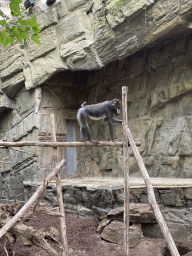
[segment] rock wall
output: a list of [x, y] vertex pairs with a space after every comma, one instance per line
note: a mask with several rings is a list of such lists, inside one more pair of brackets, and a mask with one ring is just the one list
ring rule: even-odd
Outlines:
[[[12, 100], [8, 98], [11, 103], [11, 107], [0, 114], [1, 116], [1, 120], [0, 133], [1, 139], [11, 141], [52, 141], [50, 114], [54, 114], [58, 141], [66, 141], [66, 120], [74, 118], [74, 111], [67, 108], [72, 104], [77, 103], [77, 98], [75, 101], [76, 88], [71, 82], [72, 75], [69, 72], [69, 78], [67, 84], [67, 73], [65, 73], [65, 83], [66, 87], [64, 88], [59, 85], [57, 76], [57, 86], [52, 84], [54, 79], [47, 85], [31, 90], [25, 90], [24, 86], [18, 93], [16, 97]], [[53, 163], [52, 148], [30, 147], [22, 147], [20, 148], [0, 148], [0, 154], [2, 163], [0, 171], [0, 195], [1, 201], [13, 200], [18, 194], [20, 200], [24, 200], [24, 187], [23, 182], [28, 180], [33, 181], [42, 181], [54, 167]], [[59, 160], [65, 158], [65, 148], [58, 148]], [[62, 169], [62, 178], [66, 176], [67, 172], [67, 167]]]
[[[191, 134], [192, 100], [192, 77], [191, 73], [192, 69], [191, 60], [191, 34], [187, 33], [162, 43], [151, 48], [148, 48], [122, 60], [113, 62], [99, 71], [85, 72], [83, 76], [86, 77], [86, 81], [82, 81], [82, 85], [80, 88], [80, 96], [81, 102], [86, 101], [92, 103], [103, 101], [107, 99], [121, 98], [121, 91], [122, 86], [128, 86], [128, 103], [129, 125], [136, 141], [142, 142], [139, 150], [142, 155], [150, 175], [154, 177], [175, 177], [192, 178], [191, 168], [192, 160], [191, 144], [192, 139]], [[94, 169], [98, 175], [103, 174], [113, 176], [123, 176], [122, 169], [123, 165], [122, 160], [122, 153], [121, 149], [103, 148], [98, 149], [94, 148], [88, 151], [86, 149], [78, 149], [79, 155], [78, 169], [82, 169], [82, 174], [87, 175], [92, 174]], [[93, 121], [91, 124], [91, 130], [93, 130], [93, 137], [101, 140], [110, 139], [109, 130], [106, 123], [102, 121], [98, 122]], [[130, 163], [130, 171], [131, 175], [139, 176], [139, 170], [133, 156], [131, 154]], [[122, 130], [119, 125], [115, 125], [115, 131], [116, 139], [122, 139]]]
[[[71, 186], [70, 181], [66, 184], [62, 186], [63, 194], [63, 199], [65, 203], [65, 212], [71, 214], [76, 214], [82, 216], [92, 216], [103, 219], [111, 210], [118, 209], [123, 206], [124, 198], [123, 179], [122, 182], [122, 186], [113, 180], [110, 185], [104, 185], [101, 180], [99, 185], [92, 184], [95, 182], [86, 180], [84, 183], [82, 179], [82, 182], [77, 182]], [[165, 219], [173, 238], [179, 241], [191, 243], [192, 233], [191, 229], [192, 225], [192, 187], [183, 187], [181, 185], [178, 187], [155, 187], [154, 190], [157, 202]], [[140, 216], [138, 213], [132, 219], [132, 212], [130, 209], [130, 222], [140, 222], [145, 236], [153, 236], [162, 238], [162, 234], [158, 225], [155, 220], [151, 221], [147, 220], [148, 221], [139, 220]], [[134, 187], [130, 187], [130, 202], [137, 205], [148, 204], [148, 197], [146, 188], [139, 186]], [[58, 206], [57, 201], [56, 189], [55, 184], [50, 184], [47, 189], [43, 198], [44, 202], [56, 207]], [[39, 184], [37, 183], [25, 182], [25, 195], [27, 200], [33, 194]], [[147, 219], [147, 213], [143, 214]], [[123, 214], [119, 219], [123, 218]]]
[[[17, 195], [22, 194], [19, 199], [24, 200], [23, 187], [23, 181], [27, 179], [32, 180], [41, 180], [37, 171], [37, 155], [36, 148], [32, 147], [24, 147], [20, 148], [0, 148], [1, 161], [0, 182], [1, 188], [0, 197], [3, 199], [13, 199]], [[1, 114], [1, 130], [0, 128], [1, 139], [7, 140], [9, 141], [36, 140], [38, 130], [38, 126], [36, 118], [34, 114], [35, 102], [34, 91], [20, 90], [15, 99], [11, 100], [12, 104], [12, 110], [7, 110]]]
[[122, 59], [136, 52], [149, 44], [172, 37], [185, 31], [189, 31], [192, 27], [191, 12], [191, 6], [192, 0], [175, 1], [157, 0], [138, 0], [140, 1], [123, 0], [122, 5], [116, 0], [108, 1], [108, 4], [101, 4], [101, 0], [57, 0], [54, 4], [48, 6], [40, 1], [32, 8], [23, 14], [28, 18], [35, 15], [37, 20], [41, 25], [42, 30], [40, 34], [42, 43], [40, 46], [31, 41], [26, 46], [17, 44], [11, 45], [4, 49], [1, 46], [0, 53], [0, 67], [1, 87], [3, 92], [13, 99], [24, 83], [27, 90], [39, 86], [58, 72], [62, 70], [98, 70], [114, 60]]
[[[66, 123], [70, 120], [76, 120], [77, 141], [79, 137], [79, 129], [76, 119], [76, 112], [82, 102], [93, 103], [115, 98], [121, 98], [122, 86], [128, 85], [128, 103], [129, 125], [136, 141], [141, 141], [141, 146], [139, 148], [151, 177], [171, 177], [192, 178], [191, 165], [192, 161], [191, 142], [191, 103], [192, 99], [191, 72], [191, 33], [186, 33], [149, 48], [146, 48], [129, 57], [119, 61], [115, 61], [98, 71], [82, 71], [78, 72], [64, 71], [59, 73], [47, 81], [39, 88], [28, 90], [22, 87], [13, 100], [7, 97], [7, 107], [1, 110], [1, 138], [6, 137], [9, 141], [30, 140], [51, 141], [50, 114], [54, 113], [57, 126], [57, 141], [66, 141]], [[25, 152], [9, 149], [1, 149], [1, 160], [7, 163], [2, 163], [0, 180], [2, 188], [1, 199], [12, 198], [16, 195], [23, 191], [23, 181], [29, 180], [34, 181], [42, 180], [53, 167], [52, 162], [52, 148], [38, 148], [26, 147], [19, 149]], [[77, 148], [77, 169], [72, 173], [71, 177], [101, 176], [123, 177], [123, 158], [122, 149], [109, 147], [93, 148], [83, 148]], [[108, 124], [102, 121], [89, 121], [93, 137], [102, 140], [110, 140]], [[134, 158], [130, 150], [130, 175], [139, 177], [140, 173]], [[114, 124], [115, 139], [122, 140], [122, 130], [120, 124]], [[66, 157], [66, 150], [60, 148], [60, 159]], [[68, 171], [66, 167], [62, 171], [62, 177], [66, 177]]]

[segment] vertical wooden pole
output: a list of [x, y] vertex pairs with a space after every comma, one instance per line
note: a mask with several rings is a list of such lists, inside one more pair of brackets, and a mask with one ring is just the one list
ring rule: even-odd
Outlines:
[[127, 133], [129, 140], [130, 145], [132, 149], [134, 155], [138, 164], [141, 173], [145, 182], [148, 194], [148, 200], [151, 207], [153, 211], [160, 228], [163, 235], [169, 247], [171, 255], [174, 256], [180, 256], [180, 255], [170, 232], [162, 214], [156, 200], [154, 190], [149, 176], [146, 168], [145, 167], [143, 160], [140, 154], [138, 149], [135, 144], [133, 137], [129, 128], [128, 126], [127, 128]]
[[129, 195], [129, 161], [128, 142], [128, 137], [127, 132], [128, 122], [127, 103], [127, 99], [128, 87], [124, 86], [122, 88], [122, 102], [123, 122], [123, 135], [124, 137], [123, 142], [123, 146], [124, 166], [124, 254], [125, 256], [129, 256], [129, 200], [130, 202]]
[[[61, 218], [60, 216], [60, 222], [62, 241], [62, 245], [64, 250], [62, 256], [67, 256], [69, 255], [68, 248], [66, 231], [65, 216], [65, 212], [64, 208], [62, 192], [61, 179], [60, 170], [56, 175], [56, 180], [57, 198], [59, 206], [59, 210], [62, 216]], [[50, 117], [51, 123], [51, 127], [52, 139], [55, 143], [57, 141], [56, 136], [56, 131], [54, 114], [51, 114]], [[57, 164], [58, 160], [58, 150], [55, 146], [55, 148], [53, 148], [53, 156], [55, 165]]]

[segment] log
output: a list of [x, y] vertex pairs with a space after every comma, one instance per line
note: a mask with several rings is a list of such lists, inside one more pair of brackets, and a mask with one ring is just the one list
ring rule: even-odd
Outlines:
[[124, 254], [125, 256], [129, 256], [129, 203], [130, 199], [129, 190], [129, 159], [128, 142], [128, 138], [126, 130], [128, 126], [128, 122], [127, 105], [127, 98], [128, 88], [125, 86], [123, 86], [122, 89], [122, 102], [123, 122], [123, 134], [124, 138], [123, 142], [123, 146], [124, 166]]
[[[56, 256], [61, 255], [62, 251], [62, 247], [57, 238], [49, 232], [45, 232], [37, 230], [30, 226], [26, 226], [23, 222], [19, 222], [9, 229], [9, 230], [5, 235], [6, 239], [8, 242], [8, 244], [14, 246], [17, 237], [20, 237], [22, 241], [25, 246], [30, 246], [35, 245], [43, 249], [51, 256]], [[0, 227], [3, 225], [7, 225], [7, 223], [10, 223], [11, 219], [10, 217], [5, 218], [1, 218], [1, 213], [0, 216]]]
[[138, 149], [135, 145], [135, 143], [129, 127], [127, 129], [127, 133], [130, 145], [132, 149], [134, 155], [139, 166], [140, 170], [145, 182], [148, 194], [148, 200], [151, 207], [155, 215], [156, 219], [158, 223], [162, 233], [168, 245], [172, 256], [180, 256], [180, 255], [172, 237], [172, 236], [165, 221], [158, 205], [156, 201], [154, 190], [151, 182], [148, 173]]
[[23, 216], [30, 207], [41, 195], [44, 191], [48, 185], [49, 183], [60, 169], [65, 165], [66, 161], [67, 160], [62, 160], [53, 170], [42, 183], [39, 187], [35, 192], [33, 195], [26, 203], [17, 213], [9, 222], [5, 224], [1, 230], [0, 228], [0, 238], [14, 225], [15, 225], [19, 218]]
[[[59, 206], [59, 211], [62, 216], [60, 218], [61, 235], [62, 239], [63, 252], [63, 256], [68, 256], [69, 254], [67, 240], [66, 228], [65, 219], [65, 213], [63, 199], [62, 188], [61, 183], [61, 179], [60, 170], [56, 175], [56, 180], [57, 198]], [[50, 115], [51, 123], [51, 127], [52, 139], [55, 143], [57, 141], [56, 136], [56, 130], [55, 123], [54, 114], [52, 114]], [[53, 153], [54, 163], [57, 164], [58, 162], [59, 157], [58, 156], [58, 151], [57, 147], [54, 147], [53, 149]]]
[[[84, 146], [89, 147], [95, 146], [93, 147], [103, 146], [122, 147], [123, 147], [123, 142], [117, 141], [116, 142], [110, 141], [100, 141], [99, 144], [95, 144], [87, 141], [87, 142], [48, 142], [32, 141], [28, 141], [10, 142], [0, 141], [0, 147], [18, 147], [29, 146], [48, 147], [80, 147]], [[136, 142], [136, 146], [140, 146], [141, 145], [140, 142]]]

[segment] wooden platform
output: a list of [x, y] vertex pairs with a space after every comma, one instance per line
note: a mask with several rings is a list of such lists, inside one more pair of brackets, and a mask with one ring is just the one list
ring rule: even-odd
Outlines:
[[[63, 179], [62, 182], [62, 186], [69, 185], [81, 187], [85, 186], [88, 187], [96, 187], [94, 188], [101, 187], [123, 187], [124, 185], [124, 179], [122, 178], [99, 177], [98, 177], [92, 177], [88, 178], [83, 178], [67, 179]], [[170, 178], [151, 178], [152, 183], [155, 188], [162, 188], [181, 187], [192, 187], [192, 179], [188, 179]], [[130, 178], [130, 188], [145, 187], [144, 179], [140, 178], [132, 178], [134, 177]], [[50, 183], [54, 183], [54, 180], [53, 182]]]

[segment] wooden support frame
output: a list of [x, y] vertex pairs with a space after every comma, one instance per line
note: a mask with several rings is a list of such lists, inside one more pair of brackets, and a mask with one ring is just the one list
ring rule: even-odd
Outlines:
[[[140, 144], [139, 142], [135, 143], [132, 135], [130, 131], [128, 126], [127, 107], [127, 96], [128, 88], [123, 86], [122, 91], [123, 115], [123, 126], [124, 142], [115, 142], [107, 141], [99, 142], [99, 144], [95, 144], [88, 142], [57, 142], [56, 137], [54, 115], [51, 115], [51, 122], [53, 142], [38, 142], [30, 141], [14, 142], [10, 142], [0, 141], [0, 147], [15, 147], [30, 146], [49, 147], [53, 147], [53, 153], [55, 161], [55, 165], [58, 161], [58, 156], [57, 147], [63, 147], [100, 146], [104, 146], [123, 147], [124, 155], [124, 223], [124, 248], [125, 256], [129, 256], [129, 211], [129, 176], [128, 159], [129, 155], [128, 150], [128, 146], [130, 146], [136, 159], [145, 182], [147, 188], [149, 204], [150, 204], [161, 230], [168, 245], [172, 256], [180, 256], [176, 246], [169, 230], [161, 212], [157, 203], [154, 192], [153, 187], [141, 156], [137, 148]], [[62, 197], [61, 179], [58, 173], [67, 161], [62, 160], [47, 177], [33, 195], [27, 202], [18, 212], [0, 231], [0, 238], [10, 229], [29, 208], [33, 203], [37, 201], [39, 197], [41, 197], [48, 184], [53, 178], [56, 174], [57, 193], [58, 197], [59, 207], [61, 215], [62, 243], [64, 248], [64, 252], [63, 256], [68, 256], [68, 249], [66, 236], [65, 215], [63, 202]]]
[[0, 229], [0, 238], [19, 220], [19, 218], [23, 216], [33, 203], [35, 203], [40, 196], [41, 198], [41, 196], [44, 192], [49, 183], [60, 169], [66, 164], [66, 160], [63, 159], [52, 171], [42, 183], [35, 192], [32, 196], [26, 203], [17, 213], [13, 218]]
[[[59, 170], [56, 174], [56, 180], [57, 198], [59, 206], [59, 211], [61, 215], [60, 219], [61, 235], [63, 250], [64, 250], [62, 256], [67, 256], [69, 255], [67, 239], [66, 230], [65, 217], [65, 213], [63, 199], [61, 181], [61, 177], [60, 172]], [[54, 114], [52, 114], [50, 115], [52, 139], [55, 143], [57, 141], [56, 138], [56, 132], [55, 119]], [[55, 164], [56, 165], [57, 165], [59, 160], [58, 153], [58, 149], [57, 147], [53, 147], [53, 160]]]
[[[123, 127], [124, 131], [124, 141], [128, 140], [139, 167], [142, 175], [145, 182], [148, 194], [148, 200], [151, 207], [153, 211], [160, 228], [163, 235], [169, 247], [172, 256], [180, 256], [180, 255], [174, 241], [166, 223], [161, 212], [156, 200], [154, 190], [149, 176], [146, 168], [145, 167], [144, 162], [140, 154], [138, 149], [135, 144], [133, 137], [129, 128], [127, 124], [127, 118], [126, 120], [124, 116], [124, 123]], [[124, 215], [128, 214], [127, 213], [127, 200], [129, 200], [129, 192], [126, 199], [125, 197], [124, 200], [125, 203], [124, 208]], [[128, 99], [126, 95], [128, 91], [128, 87], [123, 87], [123, 98], [124, 98]], [[126, 241], [124, 238], [124, 247], [127, 251], [125, 251], [125, 256], [129, 256], [127, 247], [128, 247], [128, 241], [126, 246]], [[128, 184], [125, 180], [125, 188], [123, 189], [128, 189]], [[124, 162], [127, 161], [128, 156], [124, 156]], [[124, 226], [125, 224], [125, 229], [127, 228], [127, 224], [125, 221]], [[124, 106], [127, 110], [127, 107], [124, 102]], [[126, 149], [127, 153], [128, 149]], [[127, 177], [124, 178], [127, 179]]]
[[127, 133], [128, 121], [127, 102], [127, 98], [128, 88], [124, 86], [123, 88], [122, 86], [122, 102], [123, 122], [123, 134], [124, 138], [123, 142], [123, 146], [124, 166], [124, 254], [125, 256], [129, 256], [129, 203], [130, 199], [129, 190], [129, 163], [128, 138]]
[[148, 173], [138, 149], [135, 145], [133, 137], [129, 129], [129, 127], [127, 127], [127, 133], [132, 150], [137, 162], [146, 185], [148, 196], [148, 200], [151, 207], [153, 211], [160, 228], [162, 233], [169, 248], [172, 256], [180, 256], [180, 255], [174, 241], [166, 223], [158, 205], [156, 200], [154, 190], [151, 182]]

